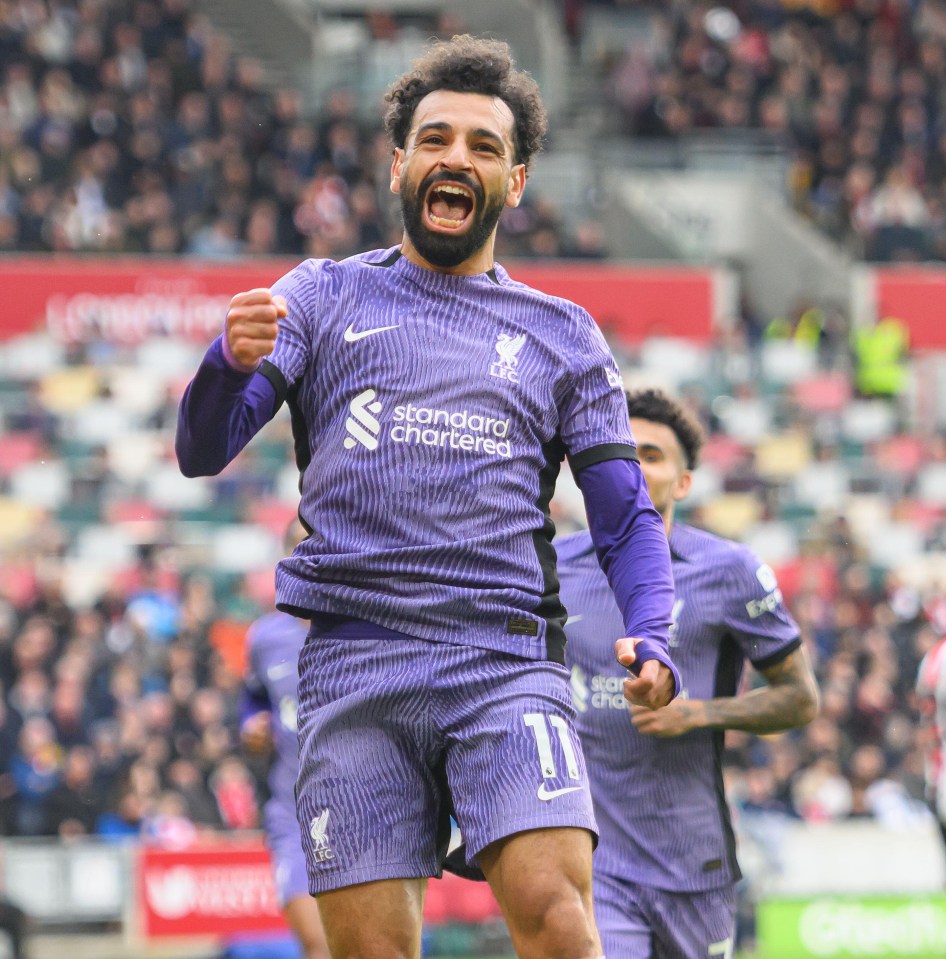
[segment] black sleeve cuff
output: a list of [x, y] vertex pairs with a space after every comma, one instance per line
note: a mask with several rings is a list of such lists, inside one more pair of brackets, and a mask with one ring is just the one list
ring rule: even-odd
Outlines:
[[286, 398], [288, 391], [288, 386], [282, 373], [277, 367], [267, 360], [263, 359], [257, 372], [268, 380], [274, 388], [276, 395], [274, 406], [274, 413], [281, 407]]
[[800, 636], [786, 646], [774, 653], [760, 660], [752, 660], [753, 667], [758, 671], [763, 671], [777, 664], [801, 647], [802, 643]]
[[609, 443], [588, 448], [573, 456], [569, 454], [568, 461], [573, 474], [576, 474], [586, 467], [605, 461], [618, 459], [629, 460], [640, 463], [636, 447], [621, 443]]

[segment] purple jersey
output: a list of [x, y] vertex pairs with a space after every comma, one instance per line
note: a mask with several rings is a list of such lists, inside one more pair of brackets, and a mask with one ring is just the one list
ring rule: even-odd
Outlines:
[[247, 635], [248, 664], [245, 682], [248, 691], [256, 701], [268, 701], [271, 710], [274, 757], [268, 779], [271, 803], [285, 809], [294, 824], [294, 791], [298, 770], [297, 698], [299, 653], [305, 641], [309, 623], [280, 611], [262, 617], [251, 625]]
[[[733, 883], [739, 878], [734, 839], [723, 789], [721, 761], [723, 732], [703, 730], [674, 738], [644, 737], [634, 729], [621, 687], [626, 672], [614, 659], [613, 642], [623, 634], [622, 619], [586, 532], [557, 541], [562, 599], [568, 611], [566, 656], [572, 671], [572, 693], [578, 713], [577, 723], [588, 767], [601, 839], [594, 863], [596, 874], [679, 892], [695, 892]], [[785, 608], [773, 572], [746, 547], [678, 523], [669, 537], [676, 598], [669, 646], [683, 682], [681, 695], [699, 700], [736, 694], [745, 659], [764, 669], [799, 647], [799, 630]]]
[[[421, 269], [394, 249], [365, 254], [342, 261], [306, 260], [273, 286], [289, 303], [273, 352], [252, 377], [224, 369], [212, 350], [183, 400], [177, 447], [185, 471], [221, 466], [237, 450], [228, 445], [248, 419], [256, 430], [275, 408], [262, 392], [268, 384], [290, 406], [301, 481], [300, 517], [312, 533], [276, 571], [278, 607], [307, 616], [315, 612], [355, 618], [419, 638], [473, 645], [530, 658], [563, 661], [564, 611], [559, 600], [548, 505], [564, 454], [576, 472], [618, 460], [636, 460], [618, 369], [600, 331], [582, 308], [511, 280], [501, 267], [469, 277]], [[665, 649], [669, 590], [653, 599], [652, 588], [632, 604], [654, 623], [650, 635]], [[209, 410], [213, 390], [220, 403], [212, 423], [199, 422], [201, 406]], [[653, 587], [657, 565], [648, 562], [644, 584]], [[656, 514], [637, 526], [657, 528]]]

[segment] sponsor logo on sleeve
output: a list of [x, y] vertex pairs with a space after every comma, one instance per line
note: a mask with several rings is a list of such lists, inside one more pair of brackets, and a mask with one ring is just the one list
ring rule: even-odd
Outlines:
[[774, 572], [768, 565], [764, 564], [756, 570], [756, 578], [768, 594], [761, 599], [746, 602], [746, 610], [751, 619], [758, 618], [768, 612], [774, 612], [780, 608], [783, 602], [783, 595], [778, 586]]

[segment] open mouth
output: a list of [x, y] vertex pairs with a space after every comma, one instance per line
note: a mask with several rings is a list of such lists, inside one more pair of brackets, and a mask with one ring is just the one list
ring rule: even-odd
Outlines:
[[469, 188], [455, 183], [438, 183], [428, 191], [426, 206], [426, 219], [432, 228], [451, 232], [462, 230], [471, 219], [475, 204], [475, 197]]

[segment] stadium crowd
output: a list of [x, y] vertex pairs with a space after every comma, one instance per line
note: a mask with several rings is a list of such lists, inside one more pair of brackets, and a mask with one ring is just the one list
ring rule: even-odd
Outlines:
[[678, 139], [694, 132], [752, 130], [786, 150], [790, 158], [787, 189], [797, 208], [858, 256], [877, 261], [946, 259], [946, 82], [946, 9], [940, 0], [836, 0], [784, 2], [745, 0], [725, 4], [706, 1], [695, 3], [623, 3], [624, 11], [647, 12], [651, 25], [620, 49], [608, 51], [597, 63], [606, 93], [629, 136]]
[[[80, 0], [72, 4], [11, 0], [0, 5], [0, 252], [72, 252], [182, 254], [211, 259], [278, 254], [342, 257], [360, 250], [397, 243], [400, 226], [388, 187], [391, 153], [378, 116], [365, 122], [350, 91], [333, 89], [316, 117], [306, 115], [299, 90], [268, 86], [260, 62], [232, 54], [228, 40], [187, 0]], [[580, 235], [572, 241], [553, 202], [531, 197], [505, 225], [502, 240], [508, 256], [589, 255]], [[399, 26], [393, 19], [374, 15], [366, 21], [382, 43], [391, 40]]]

